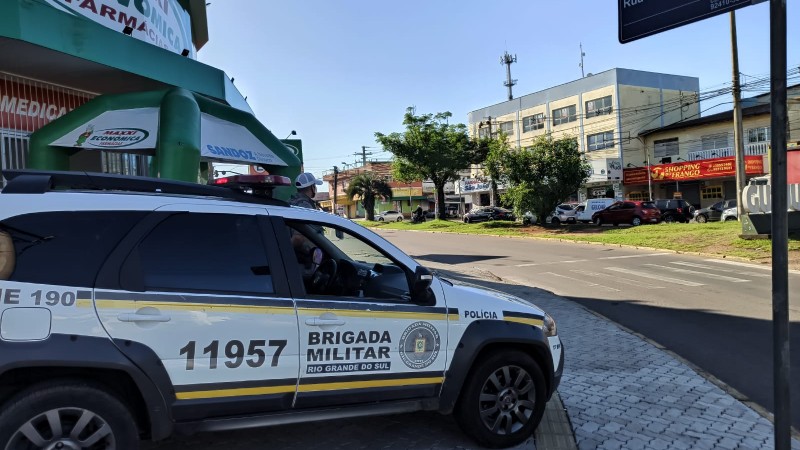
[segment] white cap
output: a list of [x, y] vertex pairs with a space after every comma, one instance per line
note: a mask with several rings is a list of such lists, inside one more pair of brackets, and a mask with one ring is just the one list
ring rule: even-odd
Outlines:
[[307, 172], [299, 174], [296, 179], [295, 186], [299, 189], [305, 188], [312, 185], [322, 185], [323, 181], [315, 178], [313, 174]]

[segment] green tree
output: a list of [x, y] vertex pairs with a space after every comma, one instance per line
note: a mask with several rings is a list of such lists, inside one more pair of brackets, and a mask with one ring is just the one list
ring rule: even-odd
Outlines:
[[401, 133], [386, 134], [375, 132], [377, 142], [394, 155], [393, 172], [396, 179], [405, 182], [420, 180], [431, 180], [435, 186], [437, 198], [437, 207], [436, 216], [440, 219], [444, 217], [445, 207], [444, 185], [448, 182], [458, 180], [458, 172], [479, 160], [477, 143], [469, 138], [465, 124], [449, 124], [449, 118], [453, 117], [450, 112], [416, 115], [413, 108], [408, 108], [404, 116], [403, 124], [407, 130]]
[[552, 139], [550, 135], [537, 138], [531, 146], [523, 149], [502, 149], [498, 151], [502, 167], [502, 176], [509, 184], [503, 199], [514, 205], [515, 211], [519, 214], [529, 210], [535, 212], [541, 221], [561, 202], [578, 189], [588, 179], [591, 167], [582, 157], [578, 149], [577, 141], [573, 138]]
[[504, 132], [500, 132], [497, 138], [491, 139], [485, 138], [479, 141], [478, 147], [487, 150], [480, 155], [486, 154], [483, 160], [484, 171], [490, 178], [491, 200], [491, 206], [498, 206], [499, 199], [498, 190], [498, 182], [502, 182], [503, 176], [503, 158], [511, 150], [507, 140], [507, 136]]
[[347, 197], [352, 201], [357, 195], [365, 209], [366, 219], [370, 221], [374, 221], [375, 214], [374, 209], [376, 199], [379, 198], [385, 201], [391, 200], [392, 196], [392, 191], [390, 186], [383, 180], [375, 177], [375, 173], [367, 172], [358, 175], [352, 178], [346, 192]]

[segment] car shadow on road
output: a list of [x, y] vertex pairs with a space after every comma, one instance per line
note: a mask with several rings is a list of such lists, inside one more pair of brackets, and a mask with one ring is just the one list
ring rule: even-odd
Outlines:
[[424, 255], [412, 255], [412, 258], [424, 261], [428, 261], [436, 263], [447, 264], [455, 264], [470, 263], [489, 260], [506, 258], [506, 255], [495, 256], [491, 255], [471, 255], [473, 254], [465, 255], [441, 254], [428, 254]]

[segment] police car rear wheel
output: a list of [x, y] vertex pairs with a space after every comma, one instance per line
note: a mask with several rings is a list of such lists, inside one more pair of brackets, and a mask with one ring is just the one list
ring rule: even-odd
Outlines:
[[133, 450], [139, 447], [138, 432], [133, 418], [125, 406], [115, 397], [104, 390], [81, 383], [47, 384], [34, 386], [11, 400], [0, 416], [0, 442], [6, 442], [5, 450], [28, 449], [99, 450]]
[[512, 446], [521, 443], [530, 437], [543, 416], [546, 396], [544, 376], [535, 361], [527, 354], [516, 351], [509, 351], [492, 356], [479, 363], [469, 378], [461, 397], [455, 416], [462, 429], [482, 445], [495, 448]]

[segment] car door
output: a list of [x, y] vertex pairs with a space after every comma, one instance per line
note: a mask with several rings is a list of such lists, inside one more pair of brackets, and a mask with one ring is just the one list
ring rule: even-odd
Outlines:
[[708, 212], [710, 221], [719, 221], [723, 210], [723, 200], [714, 204], [710, 207]]
[[[437, 396], [442, 383], [447, 360], [446, 345], [448, 318], [459, 319], [457, 314], [449, 315], [440, 290], [428, 307], [410, 302], [408, 270], [389, 252], [377, 247], [362, 235], [352, 230], [332, 227], [328, 224], [286, 219], [284, 227], [282, 250], [286, 261], [294, 258], [298, 263], [292, 276], [292, 265], [287, 264], [287, 271], [300, 291], [296, 295], [300, 334], [300, 380], [295, 408], [306, 408], [358, 404], [390, 400], [430, 398]], [[318, 272], [330, 272], [324, 267], [336, 261], [335, 275], [330, 284], [315, 282]], [[304, 256], [316, 248], [325, 253], [320, 265], [304, 263]], [[276, 231], [282, 227], [276, 224]]]
[[135, 359], [137, 354], [151, 354], [165, 370], [174, 393], [169, 400], [174, 420], [181, 421], [286, 410], [291, 407], [296, 390], [299, 363], [297, 318], [279, 252], [275, 249], [274, 236], [264, 208], [205, 208], [189, 205], [186, 211], [156, 212], [125, 238], [100, 272], [94, 293], [96, 309], [104, 328], [121, 350]]

